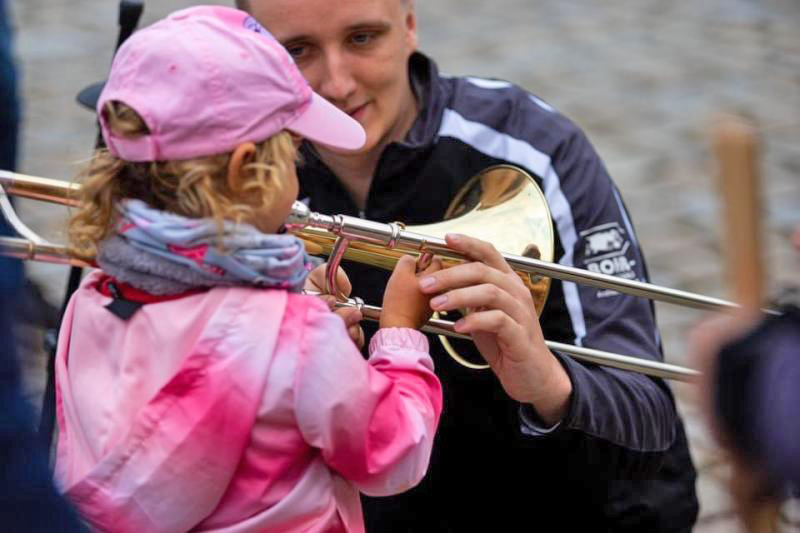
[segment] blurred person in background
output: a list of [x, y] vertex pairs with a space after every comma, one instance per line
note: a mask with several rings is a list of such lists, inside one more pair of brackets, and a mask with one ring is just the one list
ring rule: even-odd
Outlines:
[[[11, 20], [6, 1], [0, 0], [0, 170], [16, 171], [19, 148], [19, 132], [21, 120], [21, 107], [17, 90], [17, 70], [13, 62]], [[23, 320], [48, 328], [54, 327], [57, 320], [57, 310], [43, 299], [40, 288], [25, 277], [22, 262], [13, 262], [8, 265], [7, 277], [14, 280], [14, 285], [19, 287], [23, 296], [19, 310]], [[0, 215], [0, 235], [10, 235], [14, 233], [2, 215]]]
[[[614, 531], [689, 531], [696, 520], [695, 472], [671, 392], [663, 380], [583, 363], [547, 349], [543, 338], [660, 360], [663, 355], [650, 301], [554, 279], [540, 326], [528, 291], [492, 246], [463, 236], [447, 243], [477, 261], [441, 271], [423, 281], [423, 290], [442, 294], [431, 302], [435, 311], [478, 307], [456, 329], [474, 336], [480, 355], [472, 348], [473, 360], [486, 359], [494, 373], [478, 372], [455, 365], [435, 341], [431, 347], [444, 385], [445, 407], [428, 476], [419, 487], [399, 496], [364, 501], [368, 531], [450, 531], [527, 529], [559, 524], [559, 530]], [[580, 129], [542, 100], [510, 83], [489, 79], [441, 76], [433, 60], [417, 51], [416, 19], [412, 0], [236, 0], [285, 45], [314, 90], [362, 123], [368, 139], [364, 149], [351, 155], [305, 142], [302, 147], [303, 163], [298, 169], [301, 193], [314, 211], [360, 216], [374, 221], [422, 224], [440, 221], [455, 193], [472, 175], [498, 162], [520, 166], [535, 177], [547, 197], [556, 230], [556, 255], [559, 263], [584, 268], [597, 267], [605, 252], [614, 255], [620, 274], [647, 281], [644, 259], [622, 201], [602, 162]], [[388, 275], [371, 267], [351, 263], [347, 268], [355, 294], [368, 301], [379, 302]], [[617, 238], [602, 251], [590, 244], [612, 234]]]
[[[34, 430], [32, 410], [22, 397], [20, 374], [13, 343], [12, 319], [19, 311], [19, 293], [22, 280], [21, 261], [0, 257], [0, 522], [4, 531], [45, 531], [60, 532], [83, 531], [74, 513], [53, 487], [46, 454]], [[0, 0], [0, 169], [13, 169], [16, 161], [19, 108], [16, 92], [16, 73], [11, 54], [11, 31], [5, 0]], [[10, 231], [1, 217], [3, 235]]]
[[[718, 315], [698, 325], [691, 333], [690, 355], [704, 376], [698, 388], [700, 403], [704, 410], [712, 432], [722, 447], [730, 453], [734, 466], [731, 490], [746, 526], [752, 531], [771, 530], [774, 526], [774, 512], [777, 504], [786, 494], [800, 490], [800, 424], [797, 413], [800, 402], [800, 310], [794, 302], [783, 307], [781, 316]], [[793, 235], [795, 248], [800, 252], [800, 225]]]
[[22, 396], [20, 373], [12, 340], [12, 317], [17, 313], [19, 288], [16, 284], [19, 266], [16, 260], [0, 257], [0, 521], [3, 531], [37, 531], [60, 532], [83, 531], [74, 512], [53, 486], [46, 453], [34, 429], [32, 409]]
[[5, 0], [0, 0], [0, 101], [2, 105], [0, 109], [0, 169], [12, 170], [15, 166], [17, 149], [17, 139], [19, 119], [19, 108], [16, 91], [16, 72], [13, 62], [11, 48], [11, 42], [12, 38], [9, 17], [6, 11]]
[[[0, 0], [0, 170], [14, 170], [16, 165], [18, 141], [19, 119], [20, 114], [17, 93], [17, 81], [16, 70], [12, 59], [11, 42], [12, 38], [9, 18], [6, 9], [5, 0]], [[18, 262], [12, 262], [7, 265], [8, 271], [4, 274], [12, 280], [15, 286], [21, 285], [22, 275], [22, 265]], [[12, 232], [4, 218], [0, 215], [0, 235], [8, 235]]]

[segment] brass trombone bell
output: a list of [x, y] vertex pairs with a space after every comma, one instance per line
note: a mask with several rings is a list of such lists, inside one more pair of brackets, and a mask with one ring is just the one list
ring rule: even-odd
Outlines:
[[[415, 242], [409, 247], [394, 239], [403, 231], [415, 233], [429, 240], [436, 239], [443, 244], [446, 233], [461, 233], [491, 242], [499, 250], [550, 262], [554, 255], [554, 239], [552, 218], [543, 193], [533, 178], [521, 169], [508, 165], [497, 165], [488, 168], [468, 180], [461, 188], [446, 211], [444, 221], [432, 224], [409, 226], [397, 223], [391, 226], [392, 234], [388, 242], [370, 242], [375, 230], [370, 233], [360, 232], [354, 240], [341, 231], [316, 228], [299, 214], [303, 207], [295, 206], [294, 213], [296, 217], [287, 222], [287, 228], [304, 241], [309, 252], [329, 256], [326, 273], [326, 293], [337, 295], [340, 300], [344, 299], [336, 286], [336, 272], [342, 258], [373, 266], [391, 270], [401, 255], [420, 255], [429, 251], [427, 242]], [[532, 272], [516, 271], [523, 283], [531, 293], [537, 315], [541, 315], [549, 292], [550, 278]], [[477, 370], [490, 368], [484, 363], [473, 363], [459, 354], [448, 339], [455, 331], [437, 335], [447, 353], [461, 365]], [[439, 253], [445, 268], [464, 260]]]
[[[500, 251], [550, 262], [554, 255], [554, 238], [552, 220], [544, 195], [534, 179], [521, 169], [507, 165], [498, 165], [486, 169], [466, 182], [452, 201], [446, 212], [444, 221], [432, 224], [408, 226], [398, 223], [386, 225], [352, 217], [335, 218], [331, 225], [305, 214], [305, 205], [296, 203], [286, 225], [290, 231], [304, 241], [310, 254], [330, 256], [329, 268], [334, 274], [342, 258], [391, 271], [401, 255], [417, 256], [428, 251], [434, 252], [441, 258], [445, 268], [465, 260], [444, 246], [444, 238], [447, 233], [460, 233], [490, 242]], [[541, 315], [549, 290], [551, 278], [520, 270], [518, 274], [533, 296], [537, 314]], [[335, 287], [331, 287], [330, 294], [337, 294]], [[342, 226], [340, 231], [336, 227], [340, 219]], [[386, 238], [381, 236], [387, 229]]]

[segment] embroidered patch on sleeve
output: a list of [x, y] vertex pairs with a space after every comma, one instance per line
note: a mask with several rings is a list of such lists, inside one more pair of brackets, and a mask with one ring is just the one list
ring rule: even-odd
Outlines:
[[[578, 254], [582, 259], [583, 267], [593, 272], [616, 276], [628, 279], [637, 279], [638, 273], [635, 268], [637, 261], [632, 257], [630, 237], [624, 227], [617, 222], [610, 222], [593, 227], [580, 233], [579, 249]], [[596, 296], [600, 298], [619, 295], [617, 291], [599, 289]]]

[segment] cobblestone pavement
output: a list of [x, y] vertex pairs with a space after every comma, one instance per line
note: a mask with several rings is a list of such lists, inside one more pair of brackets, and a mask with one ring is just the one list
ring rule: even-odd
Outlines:
[[[795, 0], [622, 1], [564, 0], [556, 2], [453, 0], [417, 1], [422, 49], [435, 55], [443, 71], [513, 80], [545, 99], [583, 127], [601, 154], [625, 197], [647, 256], [654, 283], [725, 297], [726, 291], [719, 242], [718, 196], [714, 183], [708, 131], [713, 117], [724, 111], [743, 111], [757, 120], [762, 139], [761, 168], [766, 212], [764, 249], [772, 293], [797, 280], [798, 263], [789, 246], [790, 229], [800, 221], [800, 87], [800, 7]], [[116, 2], [93, 0], [11, 0], [18, 31], [17, 56], [22, 67], [25, 110], [21, 171], [68, 180], [89, 152], [95, 134], [92, 116], [74, 104], [74, 95], [89, 82], [104, 78], [116, 32]], [[724, 488], [728, 468], [704, 430], [687, 386], [673, 386], [688, 427], [693, 454], [701, 473], [698, 484], [702, 507], [697, 532], [737, 531]], [[702, 314], [659, 303], [657, 311], [668, 360], [682, 365], [686, 331]], [[22, 217], [45, 236], [62, 240], [64, 210], [22, 201]], [[31, 263], [29, 273], [43, 285], [49, 300], [57, 302], [63, 290], [66, 268]], [[147, 5], [145, 24], [191, 2], [164, 0]], [[33, 364], [29, 371], [32, 390], [41, 388], [41, 372]], [[800, 521], [800, 509], [786, 510]]]

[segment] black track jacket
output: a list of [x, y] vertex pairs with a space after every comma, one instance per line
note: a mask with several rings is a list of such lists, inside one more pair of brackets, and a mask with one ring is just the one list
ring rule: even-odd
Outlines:
[[[474, 371], [455, 364], [432, 336], [431, 349], [444, 389], [444, 410], [428, 475], [418, 487], [397, 497], [364, 499], [368, 531], [689, 531], [696, 518], [695, 473], [671, 392], [661, 379], [584, 363], [557, 354], [574, 383], [569, 412], [555, 429], [542, 427], [532, 410], [509, 399], [490, 371]], [[522, 167], [537, 179], [548, 201], [556, 232], [556, 258], [559, 263], [647, 281], [644, 259], [620, 195], [583, 132], [545, 102], [506, 81], [440, 76], [433, 62], [418, 52], [410, 59], [410, 74], [421, 110], [405, 141], [388, 145], [379, 161], [364, 212], [360, 214], [345, 190], [308, 144], [303, 146], [304, 163], [299, 169], [302, 196], [314, 211], [362, 216], [375, 221], [420, 224], [439, 222], [454, 195], [468, 178], [492, 164], [507, 163]], [[644, 299], [553, 280], [541, 321], [547, 339], [660, 360], [662, 356], [652, 303]], [[355, 294], [378, 306], [389, 274], [371, 267], [344, 262]], [[465, 342], [458, 347], [480, 361], [475, 348]]]

